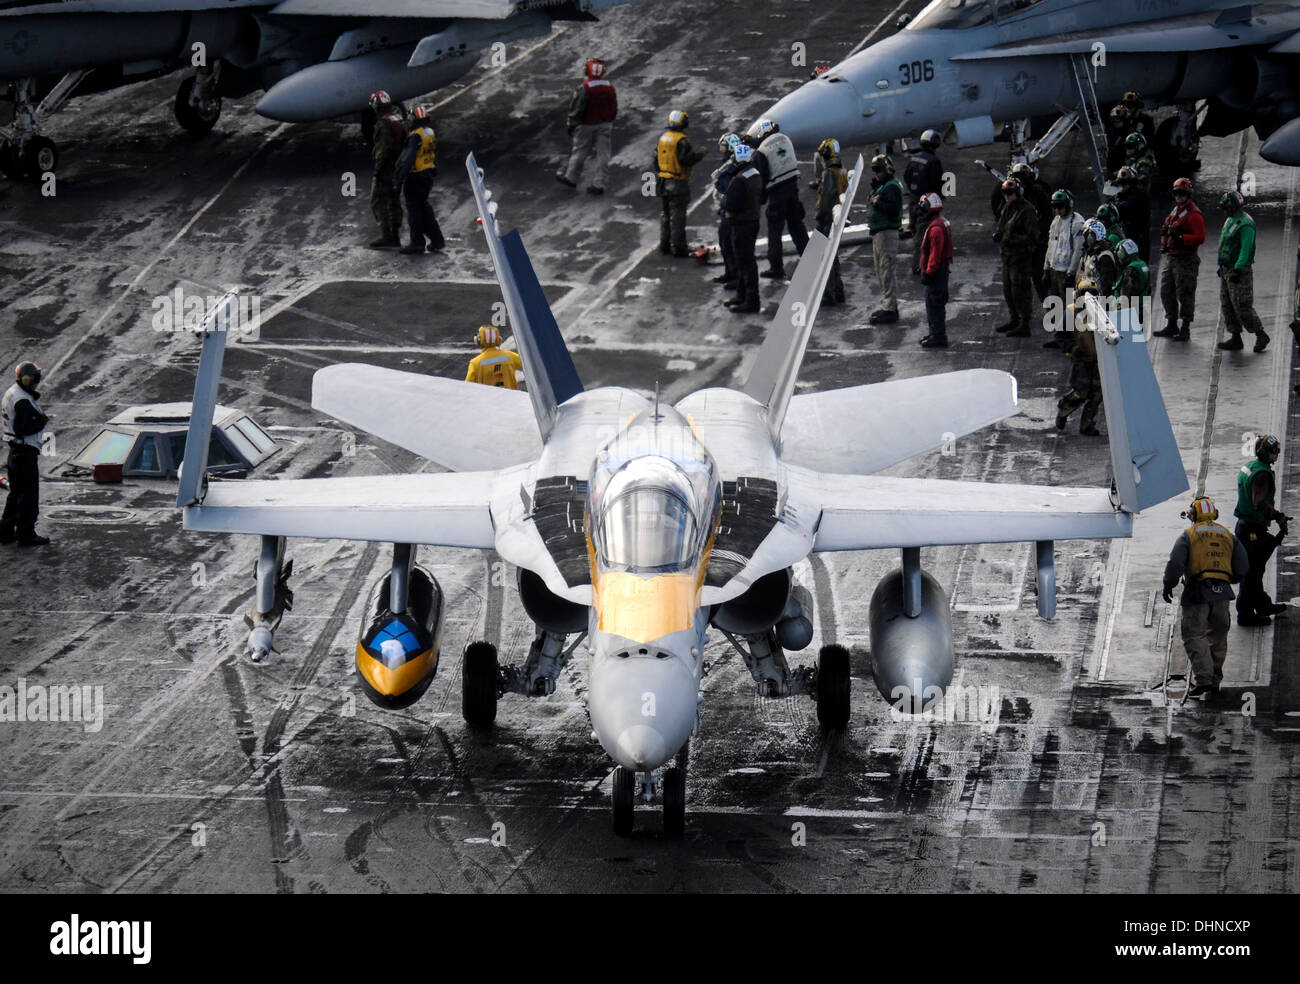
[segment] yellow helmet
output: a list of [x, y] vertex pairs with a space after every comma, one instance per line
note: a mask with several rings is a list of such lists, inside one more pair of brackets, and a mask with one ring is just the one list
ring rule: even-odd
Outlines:
[[1079, 279], [1076, 285], [1076, 294], [1091, 294], [1095, 295], [1099, 293], [1099, 286], [1095, 279], [1088, 277], [1084, 277]]
[[670, 112], [667, 125], [669, 129], [685, 130], [689, 124], [688, 114], [683, 110], [675, 109]]
[[1213, 499], [1207, 496], [1199, 496], [1193, 500], [1186, 516], [1197, 523], [1213, 521], [1218, 518], [1219, 512]]
[[477, 342], [482, 349], [499, 345], [501, 340], [500, 334], [497, 328], [489, 325], [484, 325], [479, 328], [476, 336]]

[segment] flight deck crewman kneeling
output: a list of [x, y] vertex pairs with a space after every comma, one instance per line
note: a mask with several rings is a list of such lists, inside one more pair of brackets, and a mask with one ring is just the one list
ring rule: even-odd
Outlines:
[[466, 381], [507, 388], [514, 390], [518, 389], [515, 372], [523, 367], [518, 353], [500, 348], [501, 338], [498, 330], [491, 326], [481, 326], [478, 330], [476, 339], [482, 351], [470, 361], [467, 374]]
[[1231, 623], [1230, 603], [1234, 596], [1231, 585], [1244, 579], [1248, 566], [1247, 552], [1240, 541], [1225, 528], [1213, 521], [1219, 516], [1214, 500], [1203, 496], [1195, 499], [1185, 516], [1193, 521], [1175, 543], [1164, 573], [1163, 599], [1172, 603], [1172, 591], [1179, 579], [1183, 579], [1181, 637], [1193, 670], [1193, 686], [1187, 696], [1194, 698], [1212, 698], [1218, 695], [1227, 649], [1227, 638]]

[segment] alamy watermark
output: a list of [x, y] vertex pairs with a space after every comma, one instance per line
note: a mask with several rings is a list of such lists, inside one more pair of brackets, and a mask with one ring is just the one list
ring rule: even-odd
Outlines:
[[86, 732], [97, 733], [102, 729], [104, 718], [104, 701], [103, 686], [55, 685], [28, 684], [25, 678], [19, 677], [15, 687], [0, 684], [0, 723], [81, 723]]
[[178, 286], [169, 293], [157, 296], [152, 301], [152, 329], [158, 332], [200, 332], [211, 316], [215, 330], [247, 335], [255, 334], [261, 326], [261, 297], [254, 295], [240, 294], [234, 304], [222, 305], [226, 297], [184, 292], [182, 287]]
[[917, 721], [925, 723], [975, 724], [987, 733], [995, 732], [1000, 718], [1001, 702], [1000, 688], [996, 685], [988, 686], [966, 686], [960, 681], [945, 688], [937, 685], [924, 686], [922, 679], [916, 678], [911, 685], [898, 685], [891, 689], [890, 717], [894, 722]]

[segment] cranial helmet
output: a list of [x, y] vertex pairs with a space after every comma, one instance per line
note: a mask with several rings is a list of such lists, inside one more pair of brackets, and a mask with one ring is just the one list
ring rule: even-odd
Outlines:
[[668, 128], [684, 130], [689, 126], [689, 117], [685, 110], [673, 109], [668, 116]]
[[606, 66], [602, 59], [594, 58], [588, 58], [586, 64], [586, 76], [590, 78], [602, 78], [605, 74], [606, 70]]
[[1274, 435], [1262, 435], [1256, 440], [1255, 449], [1256, 456], [1262, 460], [1265, 454], [1276, 456], [1280, 453], [1280, 442]]
[[489, 325], [484, 325], [478, 329], [476, 337], [477, 342], [482, 349], [499, 345], [501, 340], [500, 333], [497, 328]]
[[[42, 371], [35, 363], [29, 362], [24, 362], [17, 365], [15, 375], [16, 381], [25, 386], [29, 385], [33, 387], [40, 384], [42, 376]], [[30, 379], [30, 385], [23, 382], [25, 378]]]
[[1193, 500], [1186, 516], [1196, 522], [1209, 522], [1218, 518], [1219, 512], [1213, 499], [1207, 496], [1199, 496]]

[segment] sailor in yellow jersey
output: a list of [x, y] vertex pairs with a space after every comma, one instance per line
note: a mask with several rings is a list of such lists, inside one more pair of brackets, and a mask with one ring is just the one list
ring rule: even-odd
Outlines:
[[1194, 673], [1189, 697], [1210, 699], [1217, 696], [1227, 651], [1227, 638], [1231, 623], [1230, 603], [1234, 596], [1231, 584], [1240, 582], [1248, 571], [1247, 553], [1240, 540], [1217, 522], [1218, 511], [1213, 499], [1202, 496], [1195, 499], [1184, 516], [1193, 521], [1175, 543], [1164, 573], [1163, 594], [1165, 602], [1172, 602], [1172, 591], [1179, 579], [1183, 579], [1181, 636]]
[[673, 110], [669, 115], [666, 129], [657, 141], [654, 162], [657, 176], [656, 194], [661, 200], [660, 238], [659, 251], [681, 258], [689, 255], [686, 234], [686, 213], [690, 198], [689, 183], [693, 166], [705, 157], [704, 152], [694, 150], [685, 132], [689, 124], [688, 114], [681, 110]]
[[466, 378], [466, 382], [475, 382], [487, 385], [504, 387], [514, 390], [519, 389], [515, 373], [523, 367], [518, 353], [500, 348], [501, 338], [498, 330], [491, 326], [481, 326], [478, 330], [476, 339], [482, 351], [470, 361]]
[[394, 192], [400, 191], [404, 195], [412, 241], [400, 251], [405, 254], [421, 254], [425, 252], [427, 239], [429, 251], [443, 250], [446, 242], [428, 198], [436, 175], [436, 135], [431, 117], [425, 107], [414, 107], [409, 118], [409, 134], [397, 162], [394, 177]]

